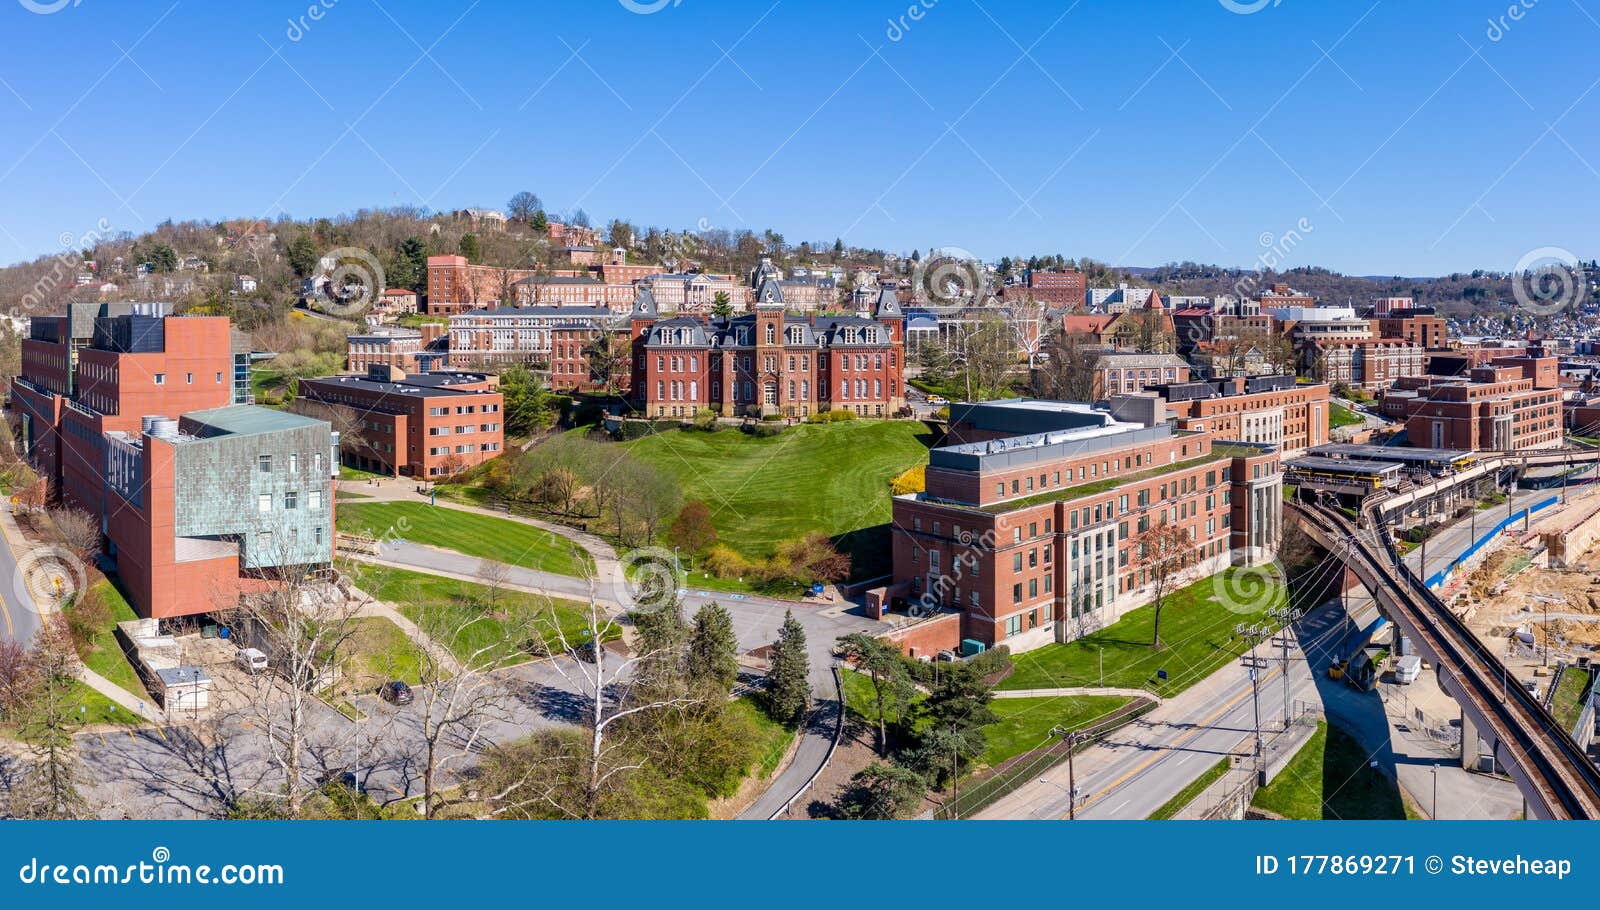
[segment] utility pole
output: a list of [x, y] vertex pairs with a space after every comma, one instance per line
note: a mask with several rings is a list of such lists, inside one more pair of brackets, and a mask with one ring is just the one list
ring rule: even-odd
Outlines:
[[1257, 778], [1259, 784], [1263, 775], [1263, 748], [1261, 726], [1259, 695], [1259, 684], [1261, 671], [1267, 667], [1267, 661], [1256, 658], [1255, 649], [1256, 645], [1270, 634], [1270, 628], [1257, 624], [1253, 625], [1239, 624], [1235, 630], [1235, 634], [1248, 640], [1250, 644], [1250, 652], [1248, 656], [1241, 659], [1241, 664], [1248, 669], [1252, 687], [1255, 721], [1255, 740], [1254, 755]]
[[1069, 781], [1068, 785], [1069, 807], [1068, 820], [1076, 820], [1075, 811], [1078, 794], [1075, 782], [1075, 770], [1074, 755], [1077, 747], [1083, 740], [1083, 734], [1077, 730], [1070, 730], [1058, 725], [1051, 729], [1051, 734], [1060, 738], [1066, 743], [1068, 751]]
[[1281, 648], [1281, 664], [1283, 680], [1283, 696], [1284, 700], [1283, 727], [1286, 731], [1290, 725], [1290, 682], [1288, 670], [1289, 653], [1289, 638], [1293, 623], [1302, 618], [1303, 610], [1286, 606], [1269, 610], [1268, 615], [1282, 624], [1278, 637]]

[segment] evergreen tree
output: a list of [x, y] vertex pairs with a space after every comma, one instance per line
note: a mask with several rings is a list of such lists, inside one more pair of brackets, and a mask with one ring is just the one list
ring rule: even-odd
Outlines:
[[396, 264], [401, 276], [390, 276], [390, 286], [407, 288], [418, 291], [422, 290], [425, 286], [427, 270], [426, 262], [428, 255], [427, 247], [419, 237], [410, 236], [399, 244], [396, 256]]
[[317, 267], [319, 258], [316, 242], [309, 234], [301, 233], [286, 246], [286, 256], [288, 263], [296, 276], [300, 278], [309, 277]]
[[714, 294], [711, 311], [714, 316], [720, 319], [730, 319], [733, 313], [730, 295], [725, 291], [719, 291]]
[[541, 234], [549, 232], [549, 221], [545, 212], [541, 209], [535, 212], [530, 224], [534, 231]]
[[731, 614], [715, 602], [709, 602], [696, 612], [688, 645], [687, 671], [691, 683], [726, 692], [731, 690], [737, 681], [738, 671], [738, 647]]
[[634, 613], [632, 618], [638, 635], [639, 671], [640, 684], [648, 691], [670, 697], [681, 693], [685, 680], [685, 649], [689, 639], [690, 628], [683, 616], [680, 605], [674, 592], [669, 598], [669, 602]]
[[914, 771], [903, 766], [885, 763], [874, 763], [853, 776], [837, 804], [837, 810], [842, 818], [856, 820], [886, 820], [899, 818], [909, 813], [923, 797], [926, 787], [925, 781]]
[[928, 723], [924, 726], [915, 751], [909, 758], [908, 764], [942, 787], [954, 776], [958, 776], [987, 750], [987, 741], [982, 728], [999, 720], [990, 707], [992, 693], [974, 668], [967, 664], [953, 663], [941, 667], [940, 680], [922, 706], [922, 712]]
[[902, 718], [915, 692], [905, 661], [897, 647], [865, 633], [852, 633], [841, 640], [854, 661], [857, 671], [868, 675], [873, 687], [873, 708], [875, 716], [879, 755], [888, 756], [887, 730], [891, 716], [897, 720]]
[[787, 611], [777, 639], [773, 645], [769, 677], [770, 685], [767, 691], [768, 713], [782, 723], [799, 724], [809, 706], [810, 695], [809, 666], [804, 629], [794, 617], [791, 609]]
[[466, 233], [461, 238], [459, 246], [459, 253], [471, 262], [475, 262], [481, 259], [482, 251], [477, 237], [471, 233]]

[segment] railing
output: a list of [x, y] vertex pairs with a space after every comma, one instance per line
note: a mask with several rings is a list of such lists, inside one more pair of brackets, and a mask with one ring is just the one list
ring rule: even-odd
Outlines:
[[839, 667], [836, 663], [832, 669], [836, 689], [838, 712], [833, 735], [828, 751], [816, 770], [802, 786], [777, 810], [767, 820], [776, 820], [788, 814], [794, 803], [802, 796], [813, 790], [822, 774], [826, 769], [837, 749], [842, 736], [845, 719], [846, 708], [843, 690], [842, 675]]

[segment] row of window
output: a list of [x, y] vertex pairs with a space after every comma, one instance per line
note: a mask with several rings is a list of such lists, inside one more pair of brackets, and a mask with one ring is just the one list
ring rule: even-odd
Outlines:
[[[258, 459], [258, 473], [269, 474], [273, 472], [274, 458], [273, 454], [259, 454]], [[294, 474], [299, 470], [300, 458], [299, 453], [290, 452], [286, 456], [287, 469], [290, 474]], [[312, 456], [313, 470], [319, 474], [323, 471], [323, 456], [321, 452], [314, 452]]]
[[[273, 493], [260, 493], [258, 497], [258, 512], [264, 514], [273, 512], [275, 498]], [[299, 509], [300, 495], [298, 491], [286, 491], [283, 495], [283, 503], [282, 508], [287, 511]], [[322, 508], [322, 493], [319, 489], [306, 492], [306, 509], [315, 510]]]

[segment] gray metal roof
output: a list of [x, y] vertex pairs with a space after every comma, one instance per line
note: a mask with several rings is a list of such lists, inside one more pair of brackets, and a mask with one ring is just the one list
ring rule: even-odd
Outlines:
[[236, 405], [219, 408], [192, 412], [181, 415], [182, 432], [201, 438], [229, 435], [254, 435], [319, 426], [328, 427], [327, 422], [289, 412], [251, 405]]

